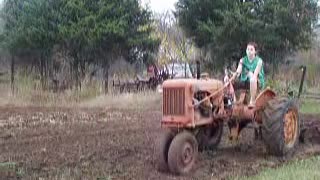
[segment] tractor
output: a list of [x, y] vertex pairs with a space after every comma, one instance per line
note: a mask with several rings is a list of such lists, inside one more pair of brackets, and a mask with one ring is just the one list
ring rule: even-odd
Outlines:
[[[231, 78], [226, 82], [215, 79], [210, 79], [206, 74], [200, 74], [200, 65], [197, 61], [197, 74], [196, 78], [190, 79], [172, 79], [164, 81], [162, 95], [162, 111], [161, 128], [164, 130], [159, 139], [158, 158], [158, 164], [161, 171], [169, 171], [175, 174], [182, 175], [189, 173], [192, 169], [198, 156], [199, 151], [216, 149], [221, 140], [225, 124], [229, 129], [229, 140], [236, 141], [239, 137], [241, 130], [251, 123], [254, 128], [256, 133], [264, 142], [269, 153], [276, 156], [285, 156], [293, 153], [296, 146], [299, 141], [300, 126], [299, 111], [297, 104], [297, 97], [278, 97], [275, 91], [269, 88], [259, 90], [254, 107], [248, 107], [249, 88], [234, 85], [236, 81]], [[299, 97], [302, 89], [306, 68], [302, 67], [303, 71], [299, 91]], [[235, 87], [234, 94], [229, 91], [230, 86]]]

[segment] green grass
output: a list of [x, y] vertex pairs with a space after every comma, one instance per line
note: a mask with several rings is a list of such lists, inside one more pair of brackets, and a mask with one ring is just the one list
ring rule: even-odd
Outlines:
[[115, 178], [108, 174], [111, 172], [106, 172], [103, 165], [99, 165], [99, 167], [95, 166], [91, 166], [88, 164], [79, 164], [75, 167], [66, 167], [56, 168], [46, 172], [41, 170], [42, 171], [37, 172], [32, 170], [32, 168], [24, 171], [27, 171], [23, 177], [22, 175], [22, 179], [32, 179], [38, 180], [42, 179], [49, 180], [78, 180], [82, 179], [89, 180], [114, 180]]
[[266, 180], [273, 179], [286, 180], [284, 179], [293, 180], [315, 179], [320, 179], [320, 156], [316, 156], [309, 159], [301, 160], [297, 160], [286, 165], [276, 169], [268, 168], [263, 171], [259, 174], [255, 176], [250, 177], [236, 178], [234, 179], [261, 180]]
[[0, 163], [0, 170], [10, 170], [15, 169], [16, 165], [16, 163], [12, 162], [2, 162], [4, 163]]
[[0, 163], [0, 177], [3, 176], [7, 176], [9, 173], [11, 176], [18, 177], [16, 178], [21, 177], [22, 177], [24, 173], [21, 168], [18, 168], [16, 163], [14, 162], [2, 162], [4, 163]]
[[305, 100], [303, 101], [302, 101], [300, 112], [306, 114], [320, 114], [320, 101], [318, 100], [319, 101], [313, 100]]

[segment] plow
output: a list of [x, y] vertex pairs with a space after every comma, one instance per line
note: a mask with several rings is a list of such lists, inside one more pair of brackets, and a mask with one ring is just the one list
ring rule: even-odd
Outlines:
[[156, 90], [157, 87], [165, 80], [169, 78], [168, 74], [164, 71], [161, 71], [154, 65], [153, 64], [152, 69], [148, 69], [148, 76], [144, 77], [140, 75], [136, 75], [135, 78], [132, 78], [128, 80], [113, 79], [112, 82], [112, 86], [114, 90], [114, 92], [124, 93], [125, 92], [141, 92], [147, 90]]
[[121, 92], [119, 93], [130, 92], [139, 92], [147, 90], [156, 90], [158, 86], [162, 84], [165, 80], [169, 79], [184, 78], [182, 79], [192, 78], [193, 76], [191, 72], [191, 68], [189, 64], [185, 63], [178, 62], [176, 63], [172, 63], [164, 65], [164, 67], [160, 68], [155, 65], [153, 65], [148, 68], [147, 75], [145, 76], [139, 75], [135, 75], [135, 77], [128, 80], [113, 79], [112, 81], [112, 85], [115, 92]]
[[141, 76], [137, 76], [136, 79], [124, 80], [113, 80], [112, 83], [113, 88], [115, 92], [121, 92], [119, 93], [130, 92], [139, 92], [147, 90], [155, 90], [158, 85], [162, 82], [161, 78], [154, 77], [146, 78], [142, 78]]

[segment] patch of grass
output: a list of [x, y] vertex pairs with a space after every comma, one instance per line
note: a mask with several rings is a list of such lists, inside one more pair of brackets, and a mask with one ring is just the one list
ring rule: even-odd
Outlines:
[[320, 114], [320, 101], [314, 100], [305, 100], [303, 101], [302, 102], [302, 103], [300, 107], [300, 112], [306, 114]]
[[78, 105], [81, 107], [104, 107], [108, 108], [109, 107], [123, 109], [145, 109], [156, 108], [160, 110], [161, 108], [161, 99], [162, 95], [159, 93], [152, 91], [147, 91], [145, 92], [133, 93], [111, 94], [98, 96], [89, 100], [85, 101], [83, 101]]
[[26, 106], [65, 107], [102, 107], [125, 108], [131, 109], [152, 108], [157, 107], [160, 111], [161, 107], [161, 94], [152, 91], [148, 91], [136, 93], [128, 93], [116, 94], [110, 84], [109, 87], [109, 94], [105, 95], [104, 92], [104, 84], [99, 81], [83, 82], [81, 92], [74, 89], [68, 89], [62, 92], [55, 93], [50, 90], [42, 90], [39, 80], [35, 80], [34, 76], [26, 74], [22, 72], [16, 74], [15, 81], [15, 92], [13, 96], [10, 90], [10, 84], [9, 80], [6, 84], [1, 84], [0, 89], [0, 105], [19, 106]]
[[25, 171], [28, 172], [21, 178], [24, 179], [37, 179], [56, 180], [78, 180], [82, 179], [99, 180], [114, 180], [115, 178], [107, 173], [103, 165], [98, 166], [100, 167], [94, 166], [96, 165], [92, 166], [89, 165], [85, 167], [82, 165], [78, 165], [80, 166], [72, 167], [66, 167], [56, 168], [52, 170], [48, 171], [34, 171], [30, 169]]
[[97, 180], [111, 180], [113, 178], [109, 177], [98, 177]]
[[4, 178], [12, 177], [16, 177], [18, 178], [23, 176], [24, 174], [23, 170], [20, 168], [18, 168], [17, 164], [14, 162], [2, 162], [4, 163], [0, 163], [0, 177], [6, 177]]
[[22, 72], [18, 72], [15, 77], [15, 89], [13, 95], [11, 91], [9, 77], [4, 78], [6, 79], [5, 83], [0, 83], [0, 105], [26, 106], [60, 106], [64, 107], [73, 106], [77, 105], [79, 102], [94, 98], [101, 94], [101, 85], [97, 82], [88, 83], [83, 85], [81, 91], [73, 89], [69, 89], [62, 92], [55, 93], [52, 88], [50, 84], [47, 90], [43, 90], [41, 86], [40, 81], [35, 79], [33, 74], [32, 76]]
[[2, 170], [3, 169], [7, 170], [8, 169], [15, 169], [16, 165], [16, 163], [12, 162], [2, 162], [4, 163], [0, 163], [0, 169]]
[[260, 180], [278, 179], [285, 180], [283, 179], [294, 180], [315, 179], [320, 179], [320, 156], [316, 156], [309, 159], [299, 160], [292, 162], [287, 165], [280, 167], [276, 169], [270, 168], [268, 168], [262, 171], [262, 172], [255, 176], [249, 177], [237, 177], [233, 179], [235, 179]]

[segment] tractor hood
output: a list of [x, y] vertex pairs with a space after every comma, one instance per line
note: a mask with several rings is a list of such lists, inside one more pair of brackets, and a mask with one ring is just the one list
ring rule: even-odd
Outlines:
[[165, 88], [176, 88], [183, 87], [192, 88], [192, 89], [194, 92], [199, 91], [206, 91], [211, 93], [223, 87], [223, 82], [219, 80], [211, 79], [171, 79], [164, 81], [162, 87]]

